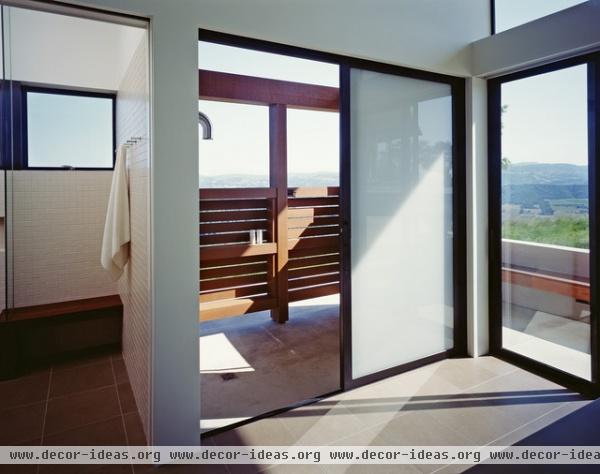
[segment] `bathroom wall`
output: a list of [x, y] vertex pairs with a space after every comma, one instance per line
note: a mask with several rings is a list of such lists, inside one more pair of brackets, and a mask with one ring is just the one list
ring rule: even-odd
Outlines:
[[124, 274], [119, 281], [119, 292], [124, 305], [123, 354], [132, 388], [143, 425], [148, 439], [150, 431], [150, 386], [151, 368], [150, 364], [151, 346], [150, 334], [151, 326], [149, 299], [150, 288], [149, 269], [149, 185], [149, 96], [148, 73], [148, 49], [146, 37], [143, 37], [125, 74], [117, 95], [117, 143], [122, 144], [132, 137], [142, 137], [141, 141], [130, 147], [128, 159], [128, 169], [130, 200], [131, 238], [131, 259]]
[[13, 236], [14, 270], [13, 274], [14, 308], [117, 294], [117, 288], [100, 265], [100, 251], [106, 210], [113, 171], [42, 171], [24, 170], [8, 172], [12, 180], [13, 198]]

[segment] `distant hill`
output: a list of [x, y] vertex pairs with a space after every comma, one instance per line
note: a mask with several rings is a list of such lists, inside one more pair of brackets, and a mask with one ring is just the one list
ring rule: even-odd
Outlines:
[[[268, 176], [245, 174], [226, 174], [228, 175], [208, 176], [200, 176], [199, 183], [199, 188], [222, 188], [269, 187], [269, 181]], [[339, 178], [338, 173], [324, 172], [318, 173], [290, 173], [288, 177], [288, 183], [290, 187], [313, 186], [339, 186]]]
[[507, 168], [502, 170], [502, 182], [506, 184], [517, 185], [529, 184], [578, 185], [587, 185], [588, 181], [588, 167], [584, 165], [560, 164], [530, 163], [517, 163], [515, 164], [510, 164]]
[[587, 212], [588, 204], [588, 166], [565, 164], [520, 163], [510, 165], [502, 171], [502, 203], [521, 206], [521, 209], [540, 209], [543, 215], [554, 215], [556, 211], [569, 214]]

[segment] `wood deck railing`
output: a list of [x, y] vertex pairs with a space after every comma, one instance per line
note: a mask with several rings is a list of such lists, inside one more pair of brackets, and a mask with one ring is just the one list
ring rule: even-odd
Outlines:
[[[259, 188], [201, 189], [199, 193], [200, 209], [200, 317], [203, 321], [267, 310], [277, 314], [277, 309], [291, 302], [338, 293], [340, 265], [339, 252], [339, 187], [306, 188], [288, 188], [284, 217], [286, 221], [287, 238], [281, 243], [277, 238], [277, 230], [282, 224], [279, 220], [276, 188]], [[249, 230], [262, 229], [264, 233], [264, 244], [250, 244]], [[281, 279], [285, 279], [287, 291], [279, 291]]]

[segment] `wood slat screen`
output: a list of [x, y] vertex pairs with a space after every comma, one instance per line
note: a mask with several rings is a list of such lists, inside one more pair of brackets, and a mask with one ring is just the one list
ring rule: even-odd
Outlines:
[[[276, 188], [221, 188], [217, 189], [200, 189], [199, 194], [200, 213], [199, 224], [200, 248], [200, 317], [202, 321], [246, 314], [251, 312], [276, 309], [278, 303], [275, 289], [277, 278], [275, 259], [281, 242], [274, 241], [277, 218], [273, 211], [276, 207]], [[289, 188], [288, 193], [288, 240], [283, 244], [289, 253], [288, 276], [288, 301], [296, 301], [338, 293], [340, 268], [339, 247], [339, 187], [323, 187], [319, 188]], [[248, 231], [261, 228], [264, 233], [264, 243], [251, 245]]]

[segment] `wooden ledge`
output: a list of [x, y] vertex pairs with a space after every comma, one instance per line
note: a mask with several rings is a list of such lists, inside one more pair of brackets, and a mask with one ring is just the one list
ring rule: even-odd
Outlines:
[[20, 321], [61, 316], [83, 312], [88, 312], [90, 311], [122, 308], [122, 302], [119, 295], [110, 295], [101, 297], [91, 298], [71, 301], [9, 309], [2, 311], [2, 316], [4, 320], [11, 321]]

